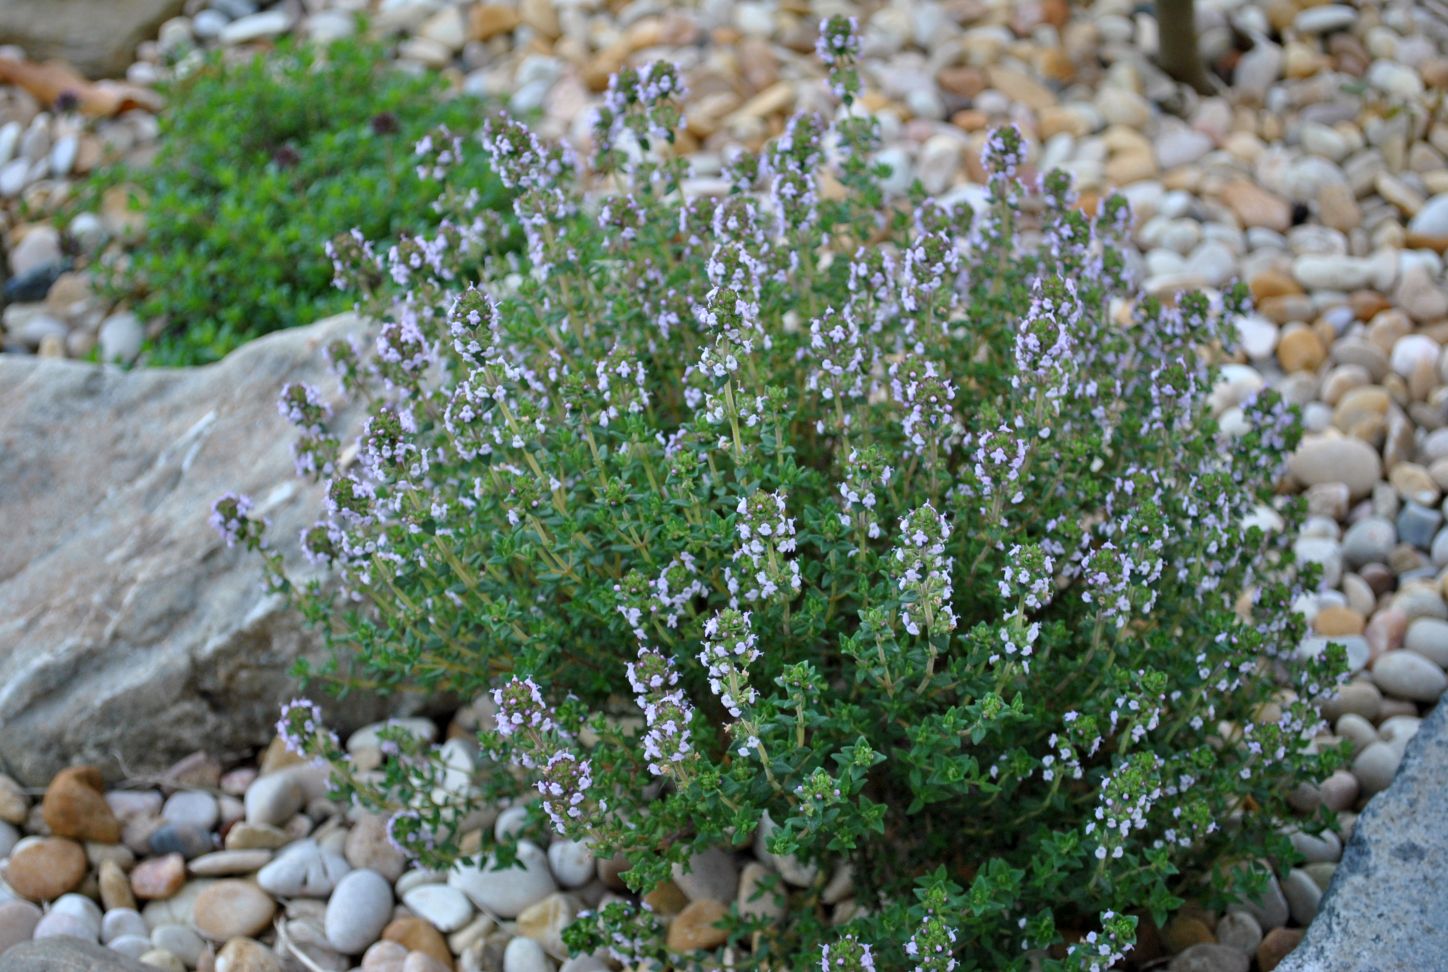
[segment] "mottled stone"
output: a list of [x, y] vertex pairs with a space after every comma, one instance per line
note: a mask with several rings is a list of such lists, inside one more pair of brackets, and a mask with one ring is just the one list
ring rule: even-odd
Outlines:
[[55, 937], [18, 944], [0, 955], [0, 972], [156, 972], [155, 968], [95, 943], [67, 937]]
[[1408, 747], [1393, 785], [1369, 803], [1357, 821], [1328, 890], [1300, 948], [1278, 966], [1284, 972], [1363, 972], [1362, 958], [1371, 956], [1376, 968], [1423, 970], [1439, 967], [1448, 950], [1448, 815], [1443, 814], [1443, 780], [1448, 778], [1448, 707], [1439, 706], [1426, 718]]
[[[0, 438], [7, 453], [0, 465], [0, 521], [6, 525], [6, 542], [0, 549], [0, 763], [23, 784], [41, 786], [77, 758], [118, 773], [162, 772], [203, 740], [215, 751], [248, 750], [271, 737], [278, 704], [295, 689], [289, 673], [299, 655], [324, 651], [297, 614], [259, 585], [257, 561], [241, 548], [230, 549], [205, 525], [213, 500], [227, 489], [251, 493], [277, 536], [294, 536], [318, 515], [321, 489], [296, 485], [286, 423], [275, 413], [276, 394], [289, 381], [320, 381], [326, 374], [322, 345], [360, 326], [350, 316], [265, 336], [205, 368], [120, 368], [0, 353]], [[379, 716], [380, 703], [360, 696], [337, 709], [334, 727], [343, 732]], [[23, 7], [74, 6], [49, 0], [26, 0]], [[55, 432], [66, 429], [66, 448], [55, 448]], [[307, 569], [298, 551], [293, 568]]]

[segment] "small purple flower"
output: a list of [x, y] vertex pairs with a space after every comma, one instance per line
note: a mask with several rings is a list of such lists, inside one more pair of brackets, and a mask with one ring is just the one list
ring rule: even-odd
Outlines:
[[693, 716], [693, 709], [681, 690], [677, 688], [678, 672], [669, 658], [651, 648], [640, 647], [636, 661], [627, 666], [628, 679], [636, 694], [634, 699], [644, 713], [647, 728], [643, 740], [643, 748], [650, 772], [655, 776], [664, 775], [670, 765], [684, 762], [693, 753], [690, 724]]
[[1008, 125], [996, 129], [991, 132], [981, 153], [982, 166], [991, 174], [992, 181], [998, 178], [1008, 180], [1016, 177], [1018, 169], [1025, 159], [1025, 145], [1021, 130], [1014, 125]]
[[900, 620], [911, 635], [944, 633], [954, 630], [957, 620], [952, 608], [954, 559], [945, 551], [951, 533], [950, 526], [945, 516], [926, 503], [901, 518], [899, 525], [900, 533], [894, 552], [896, 585], [901, 595]]
[[435, 849], [436, 841], [434, 833], [425, 826], [420, 814], [414, 810], [401, 810], [392, 814], [386, 824], [386, 834], [389, 844], [401, 853], [413, 858], [418, 857], [420, 851], [429, 851]]
[[820, 968], [821, 972], [874, 972], [876, 967], [873, 958], [871, 945], [860, 942], [855, 935], [844, 935], [834, 943], [822, 945]]
[[247, 518], [255, 505], [249, 496], [232, 492], [228, 492], [214, 502], [209, 520], [211, 525], [226, 543], [229, 548], [238, 541], [246, 541], [252, 529], [254, 523]]
[[571, 825], [575, 825], [585, 817], [585, 809], [601, 811], [607, 810], [604, 801], [597, 801], [596, 809], [588, 807], [589, 791], [593, 783], [592, 768], [590, 760], [579, 758], [567, 750], [560, 750], [552, 755], [542, 767], [542, 775], [535, 785], [541, 795], [544, 808], [559, 835], [567, 835]]
[[854, 69], [860, 46], [858, 19], [837, 15], [821, 22], [815, 49], [817, 56], [829, 70], [829, 81], [832, 92], [848, 105], [859, 90], [859, 78]]
[[292, 382], [283, 387], [277, 403], [279, 413], [291, 423], [306, 432], [320, 432], [325, 421], [331, 417], [332, 411], [330, 407], [323, 399], [320, 391], [313, 385], [302, 382]]
[[325, 734], [334, 739], [325, 727], [320, 706], [307, 698], [295, 698], [281, 706], [280, 716], [274, 727], [288, 752], [304, 756], [309, 754], [309, 746], [313, 745], [319, 734]]
[[718, 613], [705, 624], [703, 646], [698, 655], [698, 660], [707, 667], [710, 687], [730, 714], [737, 719], [742, 717], [742, 707], [752, 705], [758, 695], [748, 682], [748, 666], [760, 656], [756, 637], [751, 628], [750, 613], [730, 608]]
[[787, 515], [787, 494], [783, 491], [765, 492], [761, 490], [739, 500], [736, 509], [735, 531], [738, 541], [730, 566], [726, 568], [726, 582], [735, 602], [766, 602], [776, 598], [791, 600], [801, 589], [801, 573], [798, 561], [792, 557], [797, 545], [795, 519]]
[[462, 139], [450, 131], [447, 126], [441, 125], [432, 132], [422, 137], [414, 146], [414, 154], [419, 161], [415, 171], [419, 179], [441, 181], [445, 179], [450, 168], [462, 162]]
[[530, 729], [540, 733], [550, 732], [557, 727], [536, 683], [530, 678], [513, 677], [506, 686], [494, 690], [493, 699], [497, 708], [496, 719], [497, 732], [506, 737], [512, 736], [521, 729]]

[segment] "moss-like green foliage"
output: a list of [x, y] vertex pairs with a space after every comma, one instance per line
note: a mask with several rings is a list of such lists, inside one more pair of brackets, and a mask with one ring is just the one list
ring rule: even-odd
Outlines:
[[[147, 168], [114, 167], [97, 175], [92, 190], [126, 182], [136, 187], [132, 202], [146, 213], [146, 231], [126, 266], [105, 276], [113, 296], [132, 300], [144, 319], [165, 318], [167, 329], [147, 350], [151, 364], [197, 364], [215, 360], [247, 340], [277, 329], [308, 323], [349, 307], [353, 298], [333, 288], [325, 241], [354, 228], [383, 246], [405, 233], [429, 231], [440, 219], [429, 205], [438, 187], [415, 172], [413, 146], [420, 137], [440, 125], [475, 131], [484, 108], [476, 98], [444, 96], [438, 76], [408, 74], [388, 64], [379, 45], [345, 40], [324, 48], [287, 42], [267, 54], [234, 63], [214, 54], [200, 68], [169, 85], [157, 159]], [[503, 199], [479, 152], [462, 163], [487, 209]]]

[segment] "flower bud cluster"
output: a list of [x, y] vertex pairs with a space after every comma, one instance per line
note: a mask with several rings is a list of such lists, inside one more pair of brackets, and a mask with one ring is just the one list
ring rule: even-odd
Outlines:
[[254, 505], [251, 498], [243, 494], [228, 492], [214, 502], [209, 520], [212, 527], [225, 542], [229, 548], [239, 542], [245, 544], [259, 538], [261, 533], [260, 524], [249, 517]]
[[759, 695], [749, 682], [749, 667], [760, 658], [758, 639], [751, 626], [751, 614], [727, 607], [706, 622], [702, 647], [697, 657], [707, 670], [710, 687], [728, 713], [736, 719], [744, 718], [744, 708], [754, 704]]
[[693, 756], [694, 752], [690, 725], [694, 716], [693, 708], [678, 685], [678, 673], [671, 659], [648, 647], [640, 647], [636, 660], [627, 665], [628, 680], [635, 693], [635, 701], [645, 716], [646, 729], [643, 739], [643, 750], [650, 774], [662, 776], [674, 770]]
[[749, 604], [780, 599], [789, 600], [801, 589], [800, 563], [791, 556], [797, 548], [795, 521], [787, 512], [787, 498], [783, 490], [770, 493], [756, 492], [739, 500], [736, 507], [735, 531], [738, 543], [725, 576], [728, 589], [735, 603]]
[[859, 26], [856, 18], [837, 15], [822, 21], [815, 47], [816, 56], [829, 68], [829, 81], [831, 89], [837, 98], [849, 106], [860, 89], [859, 77], [855, 72], [855, 63], [860, 51]]
[[830, 943], [823, 945], [821, 949], [820, 972], [875, 972], [876, 968], [871, 945], [860, 941], [856, 936], [847, 934]]
[[953, 607], [953, 559], [945, 551], [952, 532], [946, 518], [928, 503], [908, 513], [900, 522], [900, 533], [894, 552], [896, 586], [901, 596], [900, 619], [906, 630], [912, 635], [945, 633], [954, 630], [957, 622]]
[[852, 449], [845, 459], [843, 479], [838, 486], [844, 512], [840, 513], [840, 523], [847, 528], [858, 526], [872, 540], [882, 536], [878, 512], [884, 507], [883, 492], [890, 484], [894, 471], [881, 448], [872, 445], [859, 449]]

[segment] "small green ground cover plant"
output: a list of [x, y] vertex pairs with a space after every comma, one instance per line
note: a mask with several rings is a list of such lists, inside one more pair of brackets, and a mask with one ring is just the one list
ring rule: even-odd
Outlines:
[[[274, 50], [238, 61], [219, 51], [166, 86], [158, 155], [151, 165], [105, 169], [91, 182], [91, 199], [110, 185], [134, 185], [134, 202], [145, 214], [145, 231], [119, 271], [105, 275], [110, 297], [131, 301], [144, 320], [164, 319], [166, 330], [146, 350], [147, 363], [187, 366], [216, 360], [245, 341], [277, 329], [305, 324], [348, 307], [351, 301], [332, 286], [332, 268], [322, 249], [328, 239], [354, 227], [379, 245], [434, 228], [443, 216], [428, 207], [435, 188], [413, 167], [412, 145], [439, 125], [473, 131], [482, 116], [482, 104], [471, 96], [444, 97], [440, 76], [397, 70], [378, 43], [347, 39], [322, 47], [284, 39]], [[506, 200], [479, 155], [459, 168], [478, 195], [477, 210], [484, 215]]]
[[[1086, 215], [1059, 172], [1026, 189], [1022, 136], [1004, 128], [986, 143], [989, 185], [978, 207], [881, 194], [875, 121], [857, 110], [853, 24], [837, 17], [823, 24], [819, 48], [842, 106], [833, 122], [803, 113], [762, 155], [733, 158], [727, 196], [689, 198], [669, 142], [680, 115], [680, 77], [668, 64], [620, 73], [600, 110], [587, 162], [500, 117], [480, 137], [526, 231], [526, 255], [491, 260], [474, 286], [450, 270], [458, 239], [413, 240], [387, 254], [352, 236], [333, 245], [341, 275], [381, 322], [370, 348], [340, 340], [329, 350], [345, 393], [369, 405], [353, 461], [329, 428], [333, 396], [300, 383], [284, 390], [280, 411], [299, 428], [298, 469], [327, 483], [327, 511], [300, 543], [330, 579], [294, 582], [241, 495], [218, 500], [213, 525], [264, 555], [271, 577], [336, 649], [322, 676], [346, 685], [482, 696], [494, 717], [478, 736], [476, 763], [393, 733], [380, 770], [355, 771], [311, 701], [289, 703], [278, 725], [290, 747], [331, 762], [340, 793], [391, 815], [390, 836], [426, 867], [456, 866], [466, 844], [507, 866], [516, 850], [477, 830], [481, 808], [531, 797], [532, 836], [556, 832], [629, 860], [625, 881], [643, 893], [704, 848], [747, 846], [762, 827], [769, 852], [794, 856], [811, 878], [772, 885], [783, 919], [728, 911], [727, 967], [789, 969], [1105, 969], [1129, 955], [1140, 921], [1161, 922], [1188, 897], [1218, 905], [1259, 890], [1267, 870], [1291, 859], [1288, 794], [1339, 765], [1341, 751], [1316, 751], [1317, 703], [1340, 679], [1341, 652], [1297, 659], [1304, 623], [1291, 604], [1316, 577], [1293, 563], [1288, 539], [1301, 510], [1272, 487], [1299, 434], [1294, 412], [1265, 390], [1219, 425], [1207, 401], [1243, 292], [1162, 303], [1132, 289], [1123, 255], [1130, 210], [1114, 195]], [[639, 968], [722, 968], [721, 954], [668, 955], [659, 918], [642, 906], [615, 901], [568, 928], [569, 946]], [[852, 877], [849, 904], [831, 904], [824, 890], [844, 867]]]

